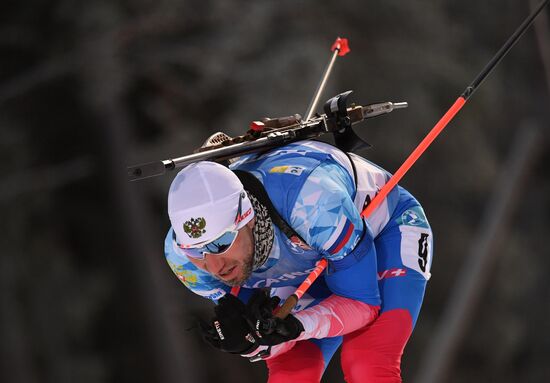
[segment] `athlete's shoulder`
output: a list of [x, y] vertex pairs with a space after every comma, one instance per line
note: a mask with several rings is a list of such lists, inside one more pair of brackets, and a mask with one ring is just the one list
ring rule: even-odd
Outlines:
[[352, 177], [341, 167], [333, 163], [324, 163], [312, 172], [300, 191], [292, 210], [290, 217], [290, 224], [312, 247], [320, 251], [329, 259], [337, 260], [342, 258], [353, 249], [361, 235], [363, 230], [362, 220], [354, 203], [355, 186]]

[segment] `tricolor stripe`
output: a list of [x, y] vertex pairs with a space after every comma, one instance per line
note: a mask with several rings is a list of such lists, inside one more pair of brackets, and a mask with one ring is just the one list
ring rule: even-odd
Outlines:
[[347, 242], [353, 233], [354, 227], [353, 223], [349, 219], [345, 218], [345, 221], [339, 235], [334, 242], [327, 251], [332, 255], [333, 255], [339, 252]]
[[337, 225], [335, 229], [330, 237], [325, 243], [324, 248], [329, 248], [333, 246], [337, 241], [343, 230], [347, 220], [347, 218], [345, 215], [341, 215]]

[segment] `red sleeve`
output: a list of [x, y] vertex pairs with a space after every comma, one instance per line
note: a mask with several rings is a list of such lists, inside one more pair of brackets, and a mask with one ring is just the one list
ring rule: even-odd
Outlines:
[[316, 338], [321, 339], [321, 338], [338, 336], [350, 333], [371, 323], [378, 315], [380, 307], [367, 304], [353, 299], [347, 298], [333, 294], [325, 300], [318, 304], [294, 314], [302, 323], [305, 331], [300, 336], [297, 340]]

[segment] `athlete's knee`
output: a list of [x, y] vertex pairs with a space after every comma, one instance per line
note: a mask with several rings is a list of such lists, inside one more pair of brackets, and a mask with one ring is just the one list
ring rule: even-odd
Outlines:
[[311, 342], [307, 341], [300, 341], [290, 350], [276, 357], [266, 361], [269, 371], [268, 383], [286, 383], [290, 382], [303, 383], [318, 383], [321, 379], [324, 369], [324, 361], [322, 353], [318, 346]]
[[341, 356], [342, 368], [347, 383], [368, 382], [377, 382], [386, 383], [401, 382], [401, 372], [400, 368], [403, 351], [412, 331], [412, 318], [407, 310], [398, 309], [383, 313], [372, 325], [344, 337]]

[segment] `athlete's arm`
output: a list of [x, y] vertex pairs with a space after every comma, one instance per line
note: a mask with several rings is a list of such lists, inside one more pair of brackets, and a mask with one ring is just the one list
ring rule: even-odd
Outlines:
[[[270, 348], [270, 353], [267, 359], [272, 358], [291, 349], [295, 345], [297, 341], [315, 338], [319, 339], [344, 335], [350, 333], [371, 323], [378, 315], [379, 307], [370, 305], [353, 299], [342, 297], [334, 294], [319, 304], [301, 311], [293, 315], [302, 323], [304, 331], [295, 339], [275, 345]], [[244, 356], [249, 357], [265, 350], [268, 346], [260, 346], [255, 352]]]

